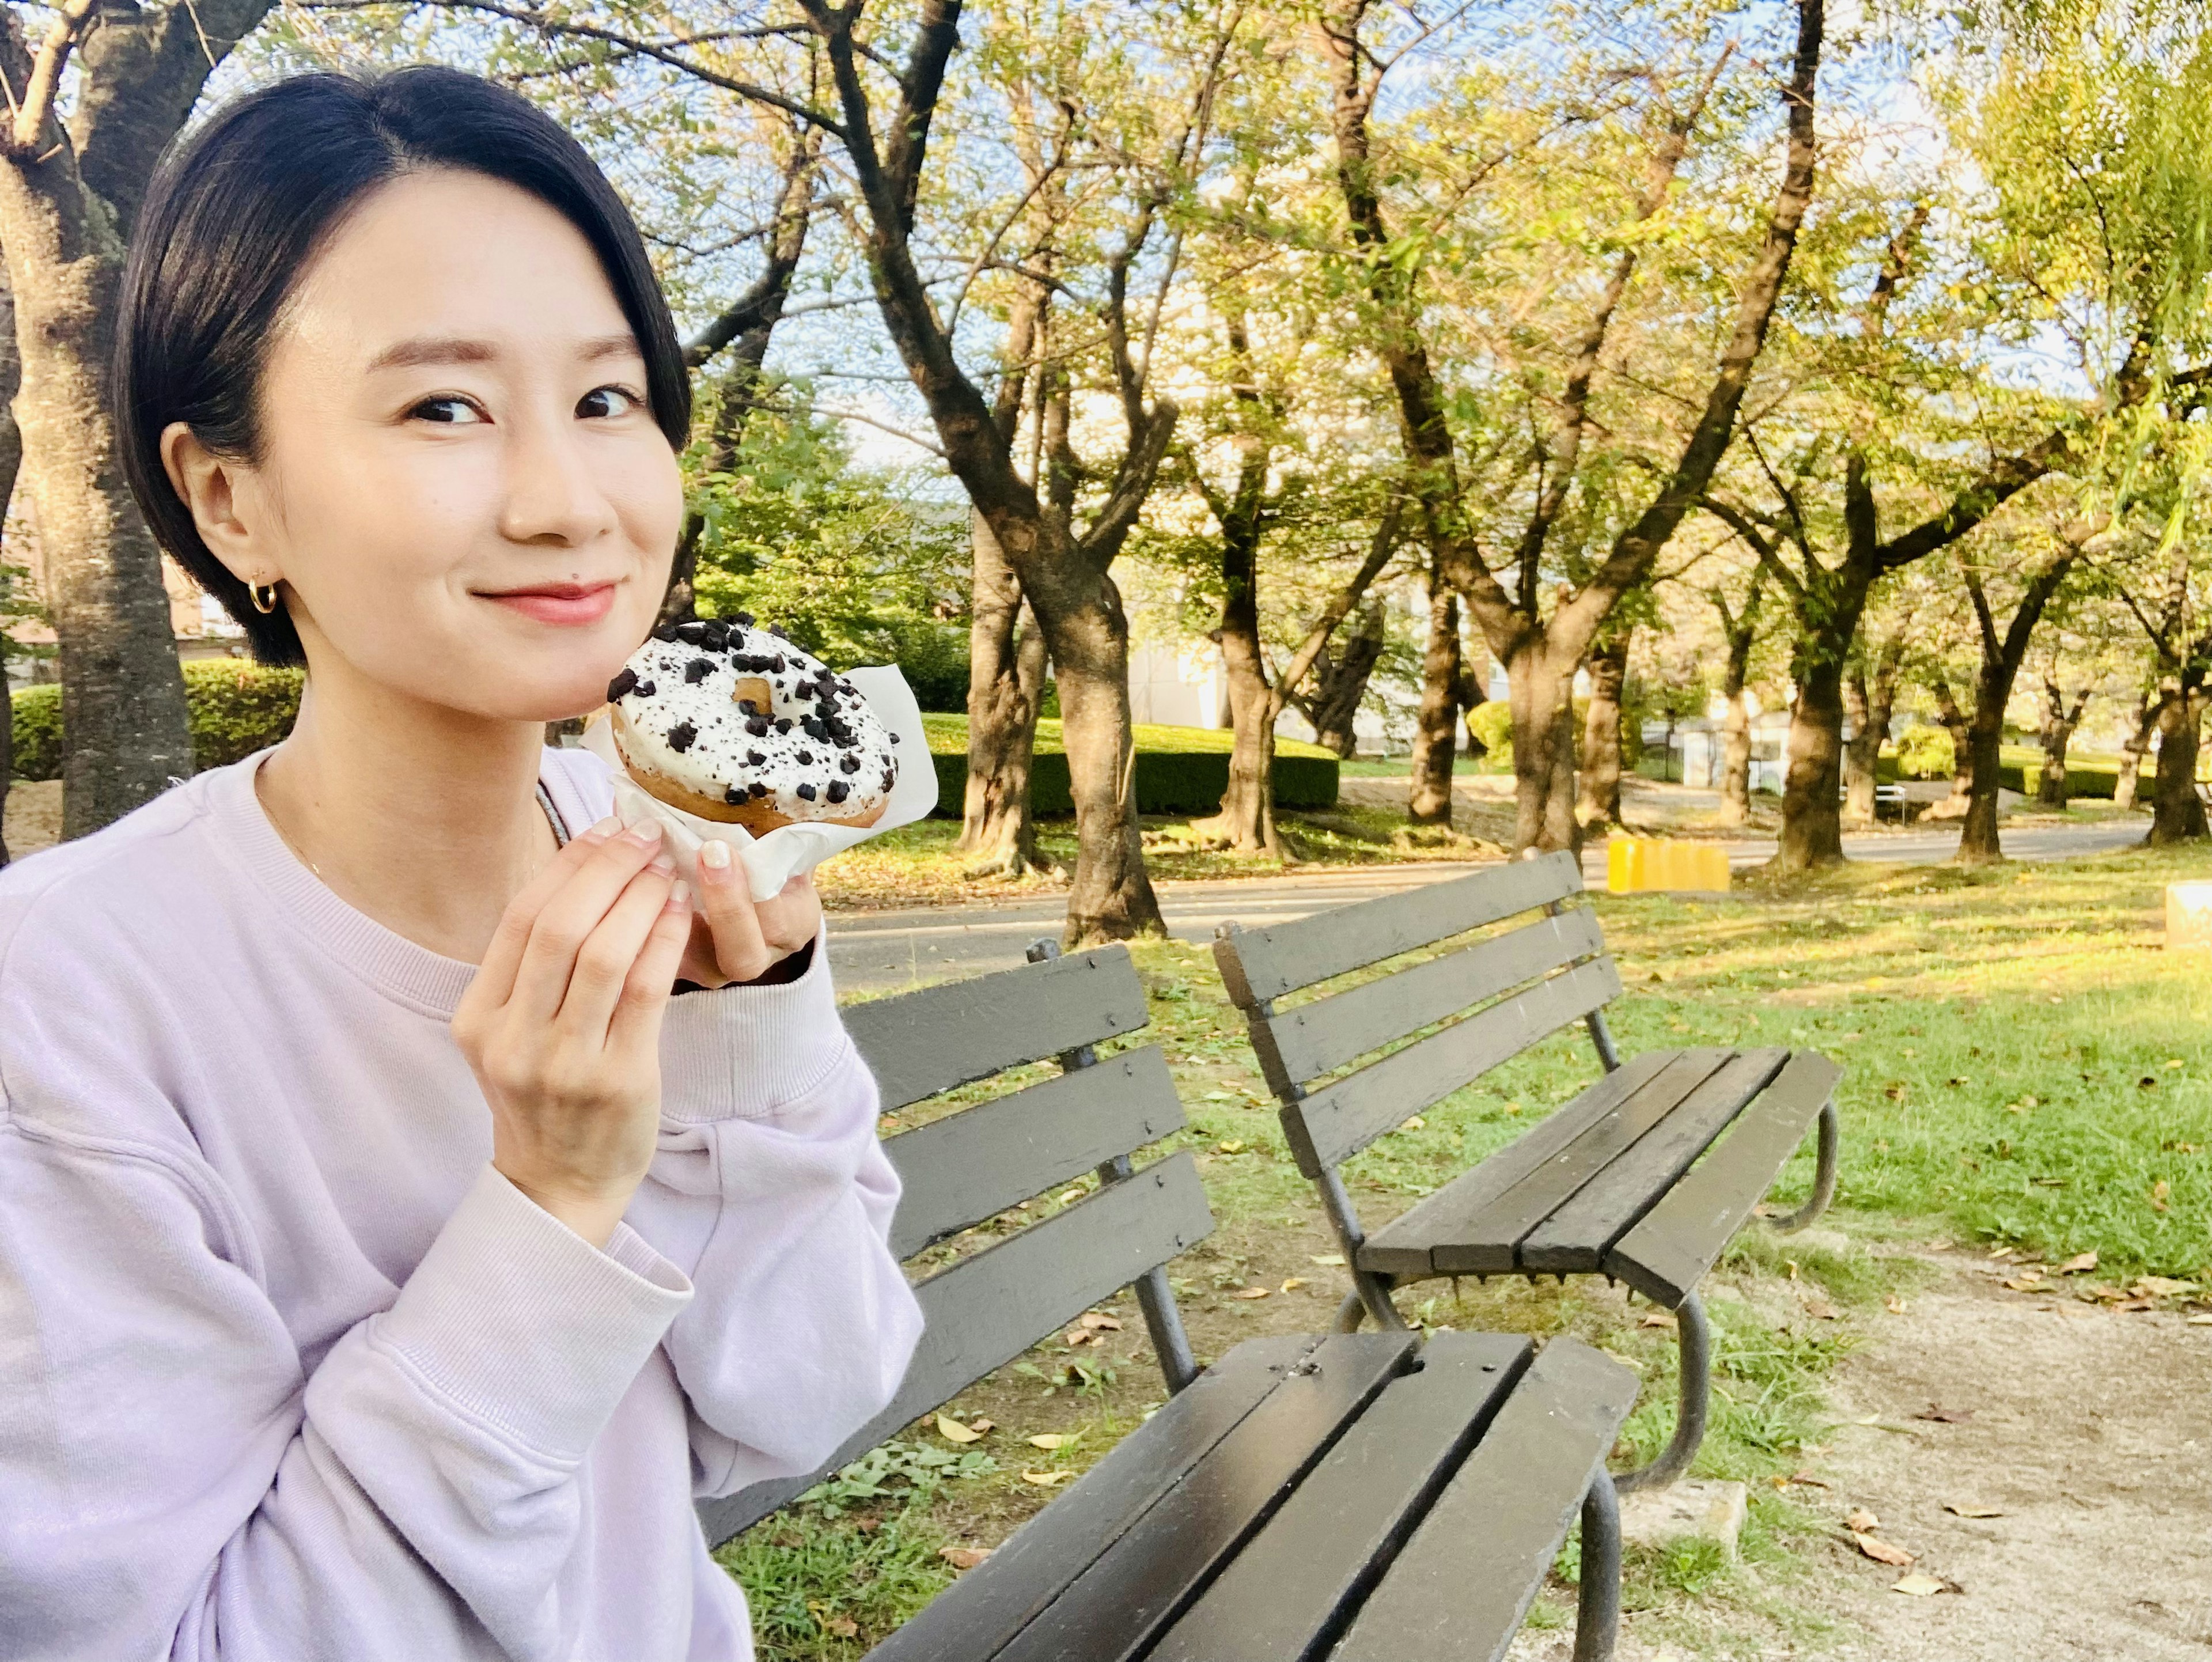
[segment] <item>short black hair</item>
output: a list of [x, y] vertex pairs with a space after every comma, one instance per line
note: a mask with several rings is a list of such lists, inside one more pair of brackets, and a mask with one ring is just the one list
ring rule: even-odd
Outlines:
[[376, 186], [410, 172], [437, 167], [475, 173], [520, 187], [562, 214], [592, 247], [641, 347], [652, 414], [673, 449], [688, 442], [692, 395], [680, 343], [634, 219], [605, 174], [574, 137], [526, 98], [471, 74], [421, 65], [371, 76], [317, 72], [289, 78], [233, 100], [171, 148], [149, 185], [126, 266], [113, 369], [113, 401], [121, 460], [131, 489], [159, 542], [243, 627], [258, 661], [277, 665], [303, 662], [301, 642], [283, 606], [264, 616], [252, 606], [247, 589], [207, 548], [161, 460], [161, 433], [182, 420], [213, 454], [253, 460], [260, 455], [259, 391], [270, 338], [302, 272], [348, 211]]

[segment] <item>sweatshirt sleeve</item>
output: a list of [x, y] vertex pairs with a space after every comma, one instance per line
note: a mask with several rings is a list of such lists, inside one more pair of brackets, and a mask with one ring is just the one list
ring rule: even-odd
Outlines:
[[921, 1311], [886, 1239], [900, 1186], [877, 1135], [878, 1090], [838, 1018], [822, 941], [812, 965], [789, 985], [687, 993], [672, 1001], [663, 1029], [663, 1120], [659, 1155], [627, 1216], [641, 1234], [687, 1273], [697, 1294], [672, 1325], [664, 1344], [690, 1405], [695, 1488], [701, 1497], [726, 1495], [758, 1481], [811, 1471], [892, 1398], [921, 1334]]
[[388, 1309], [350, 1326], [306, 1370], [264, 1286], [255, 1249], [216, 1178], [167, 1151], [58, 1129], [0, 1112], [0, 1604], [1, 1651], [63, 1662], [169, 1657], [194, 1662], [358, 1655], [567, 1659], [578, 1621], [560, 1573], [578, 1537], [584, 1456], [691, 1293], [684, 1275], [626, 1228], [597, 1251], [485, 1167]]

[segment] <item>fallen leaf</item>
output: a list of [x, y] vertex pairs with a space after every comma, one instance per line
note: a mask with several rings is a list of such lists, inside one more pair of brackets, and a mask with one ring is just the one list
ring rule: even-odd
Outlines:
[[968, 1422], [969, 1429], [980, 1436], [995, 1429], [995, 1422], [987, 1417], [979, 1416]]
[[2001, 1245], [1991, 1249], [1987, 1255], [1991, 1260], [2002, 1260], [2015, 1256], [2017, 1249], [2008, 1245]]
[[1425, 1129], [1425, 1121], [1423, 1117], [1416, 1115], [1404, 1121], [1400, 1129], [1416, 1130]]
[[1778, 1488], [1795, 1484], [1826, 1489], [1832, 1487], [1828, 1482], [1815, 1476], [1808, 1471], [1800, 1470], [1784, 1478], [1778, 1478], [1774, 1480]]
[[1072, 1188], [1060, 1194], [1058, 1197], [1059, 1203], [1064, 1206], [1072, 1204], [1083, 1197], [1085, 1191], [1079, 1188]]
[[1065, 1342], [1071, 1348], [1099, 1342], [1099, 1336], [1095, 1332], [1079, 1326], [1069, 1329], [1063, 1336]]
[[1293, 1276], [1285, 1279], [1278, 1290], [1286, 1294], [1303, 1288], [1308, 1284], [1304, 1278]]
[[2149, 1194], [2149, 1202], [2154, 1211], [2163, 1214], [2168, 1210], [2167, 1198], [2170, 1192], [2170, 1185], [2167, 1181], [2161, 1179], [2154, 1185]]
[[2060, 1275], [2083, 1273], [2095, 1269], [2099, 1263], [2099, 1253], [2094, 1249], [2076, 1255], [2058, 1266], [2055, 1273]]
[[2188, 1316], [2185, 1319], [2185, 1324], [2198, 1326], [2212, 1326], [2212, 1313], [2199, 1313]]
[[1233, 1100], [1232, 1093], [1224, 1091], [1217, 1091], [1206, 1093], [1202, 1099], [1209, 1102]]
[[1903, 1299], [1895, 1295], [1889, 1295], [1885, 1301], [1885, 1307], [1890, 1313], [1900, 1315], [1907, 1312], [1909, 1306], [1908, 1302]]
[[840, 1638], [851, 1638], [856, 1636], [859, 1631], [857, 1623], [851, 1618], [840, 1616], [826, 1618], [822, 1624], [827, 1632]]
[[1041, 1434], [1027, 1438], [1027, 1442], [1031, 1446], [1048, 1452], [1055, 1451], [1074, 1440], [1071, 1435], [1061, 1434]]
[[1947, 1409], [1932, 1403], [1928, 1409], [1911, 1416], [1918, 1420], [1950, 1424], [1962, 1424], [1970, 1421], [1976, 1410], [1970, 1409]]
[[1892, 1586], [1892, 1591], [1916, 1597], [1927, 1597], [1946, 1591], [1948, 1584], [1939, 1579], [1921, 1572], [1912, 1572]]
[[1086, 1312], [1079, 1318], [1082, 1326], [1087, 1329], [1114, 1330], [1121, 1330], [1121, 1324], [1115, 1317], [1095, 1312]]
[[1910, 1567], [1915, 1561], [1915, 1555], [1868, 1533], [1854, 1531], [1853, 1539], [1863, 1554], [1871, 1559], [1900, 1568]]
[[1678, 1326], [1677, 1318], [1665, 1312], [1653, 1312], [1644, 1316], [1638, 1323], [1639, 1328], [1672, 1330]]
[[2181, 1068], [2185, 1066], [2184, 1060], [2178, 1058], [2167, 1059], [2163, 1064], [2164, 1067], [2170, 1069]]
[[1270, 1289], [1263, 1287], [1248, 1287], [1235, 1290], [1228, 1295], [1232, 1299], [1244, 1300], [1263, 1300], [1270, 1295]]
[[950, 1442], [963, 1445], [979, 1440], [981, 1434], [940, 1412], [935, 1417], [936, 1428], [939, 1434]]
[[1022, 1480], [1033, 1485], [1050, 1488], [1067, 1481], [1073, 1474], [1063, 1471], [1024, 1471], [1020, 1474]]
[[1322, 1255], [1310, 1255], [1310, 1261], [1315, 1264], [1326, 1267], [1343, 1267], [1346, 1262], [1342, 1254], [1324, 1254]]
[[1243, 1152], [1247, 1146], [1243, 1140], [1223, 1141], [1216, 1146], [1216, 1152], [1220, 1154], [1232, 1155]]
[[2192, 1290], [2197, 1287], [2195, 1282], [2152, 1275], [2138, 1277], [2127, 1289], [2130, 1295], [2135, 1298], [2152, 1298], [2177, 1296]]
[[938, 1555], [957, 1569], [964, 1571], [976, 1568], [991, 1555], [991, 1549], [948, 1545], [939, 1548]]
[[856, 1517], [854, 1520], [854, 1527], [862, 1534], [872, 1534], [880, 1529], [882, 1520], [878, 1517], [870, 1514]]
[[2019, 1292], [2033, 1290], [2042, 1284], [2042, 1276], [2039, 1274], [2005, 1279], [2002, 1284], [2006, 1289]]
[[1944, 1510], [1961, 1518], [1969, 1519], [1992, 1519], [2005, 1516], [2002, 1509], [1993, 1507], [1952, 1501], [1944, 1503]]
[[1805, 1299], [1803, 1306], [1808, 1314], [1819, 1320], [1835, 1320], [1838, 1318], [1838, 1313], [1832, 1306], [1825, 1300], [1815, 1297]]
[[1885, 1096], [1893, 1102], [1903, 1101], [1907, 1093], [1908, 1087], [1905, 1081], [1893, 1081], [1885, 1088]]
[[1844, 1520], [1845, 1527], [1855, 1533], [1869, 1533], [1881, 1526], [1878, 1516], [1863, 1507], [1855, 1507], [1846, 1516]]

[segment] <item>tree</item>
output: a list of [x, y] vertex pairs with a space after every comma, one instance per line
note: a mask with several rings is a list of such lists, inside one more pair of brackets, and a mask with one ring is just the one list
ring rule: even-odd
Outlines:
[[1587, 660], [1590, 686], [1581, 749], [1580, 791], [1576, 818], [1584, 828], [1619, 824], [1621, 815], [1623, 691], [1634, 630], [1624, 624], [1609, 629]]
[[[1782, 289], [1814, 185], [1815, 88], [1825, 28], [1824, 0], [1799, 0], [1791, 73], [1785, 89], [1786, 160], [1759, 247], [1737, 284], [1733, 320], [1690, 428], [1664, 448], [1606, 548], [1545, 615], [1543, 569], [1548, 545], [1577, 490], [1586, 486], [1585, 444], [1591, 432], [1591, 394], [1623, 298], [1637, 272], [1641, 247], [1628, 232], [1660, 213], [1728, 54], [1689, 79], [1686, 96], [1669, 77], [1647, 71], [1653, 91], [1643, 168], [1625, 209], [1624, 238], [1567, 353], [1541, 438], [1535, 443], [1536, 484], [1510, 560], [1516, 587], [1509, 592], [1479, 537], [1450, 419], [1454, 402], [1437, 374], [1424, 330], [1419, 238], [1396, 234], [1384, 204], [1389, 164], [1377, 155], [1370, 125], [1376, 100], [1391, 62], [1363, 37], [1370, 0], [1327, 0], [1322, 36], [1332, 67], [1336, 167], [1350, 239], [1373, 311], [1375, 346], [1389, 374], [1407, 453], [1410, 492], [1443, 588], [1464, 600], [1510, 679], [1514, 721], [1517, 847], [1561, 848], [1578, 840], [1574, 809], [1572, 678], [1620, 598], [1650, 575], [1659, 552], [1704, 494], [1726, 449]], [[1449, 749], [1449, 653], [1431, 652], [1422, 722], [1432, 751]]]
[[28, 7], [0, 8], [0, 70], [11, 91], [0, 176], [0, 240], [12, 294], [21, 380], [13, 405], [44, 568], [46, 599], [59, 643], [66, 734], [64, 835], [79, 837], [118, 818], [193, 770], [183, 691], [158, 549], [131, 498], [120, 471], [107, 388], [125, 252], [144, 191], [162, 149], [183, 125], [212, 71], [266, 13], [270, 0], [180, 0], [141, 7], [66, 0], [34, 33]]
[[1709, 600], [1719, 615], [1723, 649], [1721, 691], [1724, 703], [1723, 784], [1717, 820], [1722, 825], [1741, 825], [1750, 819], [1749, 781], [1752, 741], [1747, 691], [1751, 659], [1758, 640], [1765, 577], [1763, 567], [1753, 566], [1741, 601], [1732, 607], [1723, 587], [1717, 587], [1707, 592]]

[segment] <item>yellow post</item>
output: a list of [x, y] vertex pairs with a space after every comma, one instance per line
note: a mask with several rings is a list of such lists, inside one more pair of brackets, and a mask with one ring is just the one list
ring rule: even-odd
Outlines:
[[1607, 847], [1607, 889], [1615, 894], [1632, 892], [1641, 886], [1643, 846], [1640, 840], [1623, 836], [1609, 837]]

